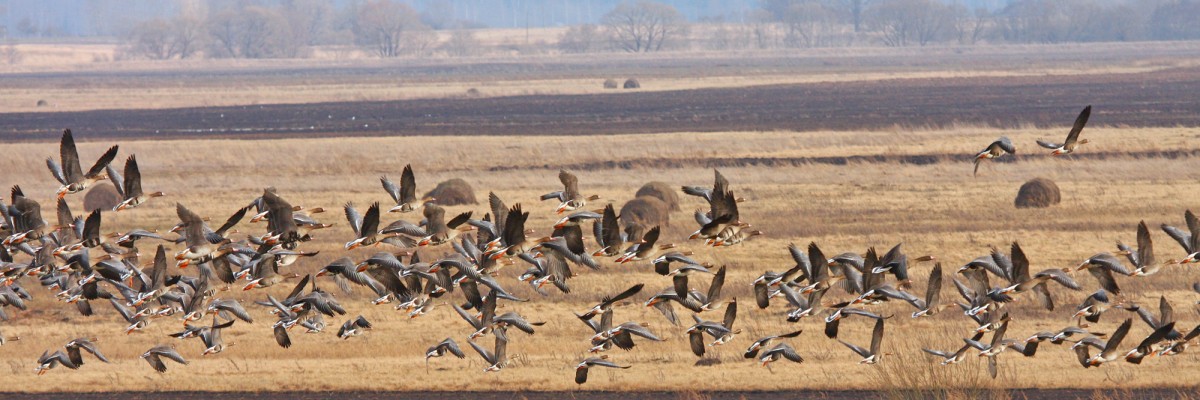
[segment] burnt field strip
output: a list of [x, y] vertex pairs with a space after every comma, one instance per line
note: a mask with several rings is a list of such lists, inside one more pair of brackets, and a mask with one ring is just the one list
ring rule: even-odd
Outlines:
[[1200, 89], [1200, 68], [1181, 68], [1147, 73], [1025, 77], [918, 79], [781, 85], [654, 92], [630, 92], [584, 95], [535, 95], [488, 98], [465, 98], [169, 109], [0, 114], [0, 140], [53, 140], [62, 128], [73, 127], [95, 140], [151, 138], [268, 138], [327, 136], [461, 135], [584, 135], [663, 132], [869, 130], [897, 127], [938, 128], [961, 123], [1007, 128], [1024, 125], [1062, 125], [1080, 107], [1090, 102], [1098, 110], [1092, 122], [1098, 125], [1140, 127], [1200, 126], [1200, 103], [1194, 100]]

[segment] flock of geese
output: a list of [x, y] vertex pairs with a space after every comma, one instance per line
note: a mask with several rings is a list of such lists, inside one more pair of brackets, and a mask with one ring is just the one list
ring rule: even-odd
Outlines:
[[[299, 276], [294, 265], [318, 253], [301, 250], [317, 230], [332, 226], [314, 218], [325, 210], [294, 205], [270, 188], [217, 224], [177, 203], [178, 223], [161, 233], [151, 228], [109, 233], [100, 225], [106, 212], [130, 212], [164, 193], [143, 191], [137, 159], [131, 154], [120, 172], [112, 164], [119, 146], [111, 147], [84, 173], [70, 129], [62, 134], [59, 160], [46, 160], [58, 183], [54, 225], [44, 220], [41, 205], [18, 186], [11, 187], [11, 205], [1, 204], [0, 317], [6, 308], [26, 309], [34, 282], [89, 317], [99, 303], [107, 303], [122, 317], [125, 334], [141, 331], [158, 318], [181, 318], [185, 327], [140, 355], [157, 372], [167, 371], [166, 361], [188, 364], [177, 345], [198, 337], [197, 354], [212, 355], [230, 348], [220, 333], [254, 321], [250, 308], [269, 311], [272, 335], [280, 347], [293, 347], [293, 332], [318, 333], [330, 328], [325, 321], [348, 315], [335, 294], [317, 286], [324, 279], [345, 290], [358, 285], [374, 293], [372, 304], [390, 304], [414, 318], [428, 314], [438, 304], [448, 304], [467, 324], [465, 341], [486, 362], [485, 371], [499, 371], [508, 365], [507, 346], [516, 331], [532, 335], [544, 322], [531, 320], [510, 306], [527, 301], [506, 288], [518, 281], [544, 296], [550, 291], [571, 292], [570, 281], [581, 270], [601, 270], [603, 259], [649, 266], [663, 278], [662, 290], [645, 290], [645, 282], [605, 297], [575, 316], [587, 327], [589, 356], [575, 363], [575, 383], [584, 384], [592, 367], [628, 369], [603, 354], [613, 347], [632, 351], [640, 341], [663, 341], [647, 322], [616, 317], [622, 306], [632, 302], [657, 309], [672, 326], [685, 325], [691, 351], [697, 356], [736, 340], [738, 299], [722, 294], [727, 268], [702, 262], [662, 241], [660, 228], [623, 221], [611, 204], [592, 211], [576, 177], [564, 171], [558, 175], [564, 189], [540, 197], [555, 202], [559, 219], [548, 236], [533, 236], [526, 222], [530, 214], [520, 203], [509, 207], [492, 192], [488, 210], [480, 217], [469, 211], [448, 217], [435, 198], [418, 198], [413, 170], [405, 166], [398, 185], [384, 175], [380, 181], [391, 202], [370, 204], [364, 213], [348, 202], [342, 210], [355, 235], [343, 247], [376, 249], [367, 259], [338, 258], [311, 275]], [[777, 309], [782, 318], [793, 323], [807, 317], [824, 318], [824, 335], [836, 339], [844, 319], [874, 324], [869, 345], [839, 341], [866, 364], [880, 363], [891, 353], [883, 344], [886, 322], [895, 316], [872, 312], [870, 306], [896, 300], [913, 305], [912, 319], [954, 314], [974, 321], [961, 346], [948, 350], [924, 349], [943, 364], [958, 363], [972, 354], [987, 358], [990, 374], [996, 376], [996, 358], [1010, 349], [1028, 358], [1035, 355], [1040, 343], [1069, 344], [1085, 369], [1120, 360], [1141, 364], [1143, 358], [1181, 354], [1200, 333], [1200, 328], [1178, 329], [1170, 303], [1161, 298], [1158, 313], [1123, 297], [1118, 281], [1153, 275], [1168, 265], [1200, 262], [1200, 220], [1189, 211], [1185, 215], [1187, 230], [1161, 226], [1187, 253], [1181, 261], [1156, 262], [1149, 229], [1143, 221], [1137, 228], [1135, 248], [1118, 242], [1116, 251], [1099, 253], [1070, 268], [1035, 271], [1019, 243], [987, 253], [957, 268], [950, 279], [960, 297], [942, 299], [943, 264], [932, 256], [912, 257], [912, 263], [932, 263], [923, 297], [912, 288], [908, 258], [900, 244], [881, 254], [874, 248], [829, 256], [815, 243], [787, 248], [795, 265], [783, 272], [766, 271], [751, 282], [756, 307]], [[761, 234], [738, 214], [739, 197], [718, 170], [712, 186], [684, 186], [682, 192], [705, 199], [709, 207], [694, 214], [698, 227], [687, 240], [713, 247], [734, 246]], [[1070, 327], [1023, 337], [1010, 335], [1012, 302], [1023, 293], [1032, 294], [1047, 311], [1055, 309], [1054, 290], [1083, 290], [1071, 272], [1086, 270], [1100, 287], [1075, 309]], [[38, 375], [59, 366], [78, 370], [85, 362], [84, 352], [106, 363], [94, 337], [70, 340], [61, 350], [47, 351], [35, 362]], [[753, 340], [743, 355], [766, 366], [779, 360], [803, 363], [804, 359], [788, 342], [803, 333], [798, 329]], [[66, 198], [110, 179], [124, 198], [112, 211], [96, 210], [85, 216], [73, 215]], [[1131, 347], [1125, 339], [1134, 321], [1129, 317], [1109, 334], [1091, 330], [1111, 309], [1133, 312], [1154, 332]], [[221, 295], [231, 287], [249, 291], [286, 284], [295, 278], [291, 291], [282, 299], [266, 293], [251, 305]], [[1041, 142], [1056, 155], [1072, 153], [1088, 140], [1078, 138], [1091, 112], [1085, 107], [1063, 145]], [[466, 357], [457, 340], [448, 337], [426, 349], [425, 360], [445, 356]], [[336, 331], [345, 340], [371, 331], [373, 323], [361, 316], [346, 319]], [[1002, 137], [975, 156], [976, 173], [980, 161], [1016, 152], [1010, 140]], [[430, 260], [417, 250], [441, 246], [449, 256]], [[512, 283], [500, 270], [515, 263], [526, 267]], [[142, 261], [139, 244], [154, 248], [153, 259]], [[585, 243], [584, 230], [589, 224], [596, 246]], [[384, 212], [402, 217], [382, 226]], [[690, 312], [690, 323], [676, 314], [679, 307]], [[247, 227], [265, 221], [265, 231]], [[420, 209], [421, 218], [404, 218]]]

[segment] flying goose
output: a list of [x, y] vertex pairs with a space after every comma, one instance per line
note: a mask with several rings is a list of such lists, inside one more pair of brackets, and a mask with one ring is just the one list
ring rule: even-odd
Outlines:
[[372, 324], [361, 315], [356, 318], [349, 320], [342, 324], [337, 336], [342, 339], [348, 339], [351, 337], [361, 335], [364, 331], [372, 328]]
[[620, 227], [618, 217], [612, 204], [607, 204], [603, 210], [602, 217], [593, 223], [593, 233], [599, 249], [592, 254], [595, 257], [607, 256], [605, 257], [617, 256], [622, 254], [622, 247], [627, 240], [626, 236]]
[[1016, 150], [1010, 139], [1008, 137], [1002, 136], [991, 143], [981, 151], [977, 153], [974, 159], [974, 175], [977, 175], [980, 164], [983, 160], [997, 158], [1005, 154], [1015, 154]]
[[74, 365], [81, 366], [85, 363], [81, 353], [81, 349], [90, 353], [104, 363], [111, 363], [98, 349], [94, 342], [98, 340], [94, 338], [76, 338], [65, 345], [69, 358]]
[[789, 333], [764, 337], [757, 340], [750, 346], [747, 349], [744, 354], [744, 358], [748, 359], [757, 357], [761, 349], [762, 349], [770, 345], [775, 339], [784, 338], [793, 338], [798, 336], [804, 331], [801, 329], [796, 331]]
[[696, 324], [688, 328], [685, 333], [689, 335], [689, 341], [691, 349], [695, 355], [702, 357], [705, 353], [705, 346], [703, 340], [703, 335], [707, 334], [716, 339], [713, 342], [708, 344], [709, 347], [729, 343], [740, 331], [733, 328], [737, 313], [737, 306], [736, 297], [727, 304], [723, 319], [719, 322], [702, 320], [698, 315], [693, 314], [693, 318]]
[[488, 365], [483, 372], [495, 372], [501, 370], [507, 363], [507, 356], [506, 352], [507, 342], [507, 338], [502, 335], [496, 335], [495, 342], [494, 352], [489, 351], [473, 341], [467, 343], [485, 360]]
[[581, 318], [586, 319], [590, 319], [603, 312], [612, 309], [613, 305], [634, 295], [641, 291], [644, 286], [641, 282], [632, 286], [624, 291], [613, 296], [606, 296], [597, 304], [582, 314]]
[[55, 351], [53, 354], [46, 351], [37, 360], [38, 365], [35, 368], [35, 372], [39, 375], [43, 375], [52, 369], [59, 365], [61, 365], [71, 369], [78, 369], [79, 367], [70, 360], [67, 354], [65, 354], [61, 351]]
[[167, 368], [162, 359], [164, 357], [184, 365], [188, 364], [188, 361], [183, 358], [175, 349], [173, 344], [164, 344], [153, 347], [144, 353], [140, 357], [144, 359], [158, 372], [165, 373]]
[[1115, 272], [1122, 275], [1129, 276], [1133, 274], [1122, 264], [1121, 260], [1111, 253], [1104, 252], [1095, 255], [1081, 262], [1076, 268], [1077, 271], [1086, 269], [1092, 276], [1096, 278], [1102, 288], [1113, 294], [1119, 295], [1120, 291], [1113, 274]]
[[145, 193], [142, 188], [140, 171], [136, 160], [135, 155], [130, 155], [127, 159], [125, 164], [123, 176], [110, 165], [105, 166], [109, 178], [112, 182], [123, 200], [114, 207], [112, 211], [121, 211], [126, 209], [138, 207], [153, 198], [166, 195], [160, 191], [149, 193]]
[[1156, 262], [1153, 251], [1153, 247], [1148, 228], [1144, 220], [1139, 222], [1137, 230], [1137, 251], [1118, 241], [1117, 246], [1120, 251], [1118, 254], [1124, 254], [1130, 262], [1136, 268], [1131, 273], [1132, 276], [1147, 276], [1155, 274], [1161, 269], [1161, 265]]
[[449, 353], [461, 359], [465, 358], [465, 354], [461, 350], [456, 342], [452, 338], [447, 338], [435, 345], [430, 347], [425, 353], [426, 364], [430, 358], [441, 357]]
[[597, 366], [604, 367], [622, 369], [627, 369], [632, 366], [621, 366], [609, 361], [607, 355], [602, 355], [599, 357], [586, 358], [576, 366], [575, 382], [581, 385], [587, 381], [588, 373], [589, 368]]
[[1085, 144], [1089, 142], [1086, 138], [1081, 140], [1077, 138], [1088, 121], [1091, 112], [1092, 106], [1088, 104], [1081, 112], [1075, 121], [1065, 140], [1062, 144], [1054, 143], [1038, 139], [1037, 142], [1042, 147], [1054, 150], [1050, 153], [1055, 156], [1069, 154], [1075, 151], [1078, 145]]
[[61, 165], [55, 162], [53, 157], [47, 158], [47, 165], [53, 175], [62, 185], [57, 191], [57, 198], [62, 200], [66, 195], [77, 193], [106, 178], [106, 168], [115, 157], [119, 147], [115, 145], [109, 148], [93, 165], [85, 175], [82, 170], [79, 157], [71, 130], [66, 128], [63, 133], [60, 144], [60, 153]]
[[595, 195], [585, 197], [579, 192], [578, 183], [578, 178], [574, 175], [561, 169], [558, 176], [565, 189], [545, 194], [540, 197], [541, 200], [557, 199], [561, 203], [556, 209], [556, 214], [560, 214], [567, 211], [573, 211], [584, 208], [588, 201], [596, 200], [600, 197]]
[[[392, 207], [388, 212], [400, 212], [405, 213], [413, 211], [426, 202], [418, 202], [416, 195], [415, 178], [410, 164], [404, 167], [401, 177], [401, 182], [398, 187], [385, 176], [381, 176], [380, 180], [384, 189], [395, 202], [396, 206]], [[433, 201], [431, 197], [425, 201]]]
[[919, 310], [912, 313], [912, 318], [916, 318], [937, 315], [942, 310], [954, 306], [954, 303], [940, 304], [940, 295], [942, 280], [942, 268], [941, 263], [936, 263], [930, 274], [927, 285], [926, 295], [924, 300], [914, 304]]
[[772, 348], [763, 352], [762, 356], [759, 359], [763, 366], [769, 366], [770, 363], [780, 360], [782, 358], [796, 363], [800, 363], [804, 362], [803, 357], [798, 354], [792, 347], [785, 343], [780, 343]]
[[[1104, 342], [1103, 350], [1099, 353], [1091, 357], [1086, 360], [1086, 366], [1099, 366], [1104, 363], [1117, 360], [1121, 355], [1119, 352], [1119, 346], [1127, 334], [1132, 324], [1132, 319], [1126, 319], [1113, 333], [1108, 340]], [[1082, 348], [1086, 349], [1086, 346], [1080, 346], [1076, 348]]]
[[[923, 351], [929, 354], [942, 358], [941, 365], [946, 365], [955, 364], [965, 359], [967, 350], [973, 347], [968, 343], [960, 347], [957, 351], [949, 352], [922, 348]], [[978, 332], [969, 340], [974, 341], [978, 341], [983, 337], [984, 333]]]
[[1185, 221], [1188, 232], [1184, 232], [1175, 227], [1164, 224], [1161, 225], [1161, 229], [1179, 243], [1188, 254], [1180, 263], [1185, 264], [1197, 262], [1200, 258], [1200, 219], [1189, 210], [1185, 210]]
[[347, 202], [343, 207], [345, 215], [352, 230], [357, 235], [355, 239], [345, 244], [345, 250], [351, 250], [363, 246], [371, 246], [377, 243], [376, 236], [379, 230], [380, 210], [378, 202], [373, 203], [368, 209], [365, 215], [360, 215], [352, 203]]
[[220, 353], [228, 347], [224, 342], [221, 336], [221, 330], [233, 325], [234, 321], [230, 320], [224, 323], [218, 323], [218, 317], [214, 315], [212, 324], [209, 328], [198, 333], [205, 347], [202, 355], [206, 355]]
[[884, 332], [884, 318], [878, 318], [873, 329], [872, 339], [869, 350], [838, 339], [841, 343], [863, 358], [859, 363], [862, 364], [875, 364], [881, 361], [884, 355], [891, 355], [891, 353], [880, 353], [880, 347]]

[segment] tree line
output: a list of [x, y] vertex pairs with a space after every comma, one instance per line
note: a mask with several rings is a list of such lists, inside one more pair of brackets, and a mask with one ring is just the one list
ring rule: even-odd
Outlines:
[[1044, 43], [1200, 39], [1200, 0], [1011, 0], [999, 9], [969, 8], [966, 2], [947, 0], [760, 0], [757, 9], [737, 18], [688, 21], [673, 5], [647, 0], [628, 1], [614, 6], [595, 23], [568, 27], [554, 42], [484, 44], [476, 35], [477, 25], [461, 21], [436, 21], [398, 0], [372, 0], [348, 2], [337, 7], [323, 0], [287, 0], [271, 7], [252, 2], [227, 3], [225, 7], [201, 13], [182, 11], [173, 17], [144, 20], [131, 27], [123, 38], [122, 56], [155, 59], [224, 58], [301, 58], [320, 48], [352, 48], [380, 58], [433, 55], [464, 56], [499, 51], [586, 53], [591, 52], [653, 52], [667, 50], [722, 50], [861, 46], [923, 46], [936, 44], [969, 45], [992, 43]]

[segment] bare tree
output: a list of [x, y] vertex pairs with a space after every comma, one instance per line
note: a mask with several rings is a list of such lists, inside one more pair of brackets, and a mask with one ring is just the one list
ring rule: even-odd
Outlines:
[[1200, 24], [1195, 23], [1200, 19], [1200, 1], [1177, 0], [1158, 5], [1149, 17], [1148, 29], [1151, 37], [1160, 40], [1181, 40], [1200, 39]]
[[850, 20], [853, 25], [855, 34], [862, 31], [862, 26], [869, 7], [873, 0], [836, 0], [836, 4], [840, 6], [849, 16]]
[[955, 36], [959, 44], [969, 45], [973, 45], [983, 38], [983, 35], [988, 25], [991, 13], [985, 8], [977, 8], [972, 12], [967, 10], [966, 7], [955, 4], [951, 12], [954, 16], [954, 21], [953, 28]]
[[599, 50], [605, 37], [597, 25], [591, 24], [583, 24], [570, 27], [560, 38], [558, 44], [558, 48], [562, 51], [568, 53], [585, 53]]
[[[378, 56], [386, 58], [400, 56], [410, 33], [430, 29], [421, 22], [417, 13], [408, 5], [387, 0], [376, 0], [365, 3], [360, 7], [353, 23], [353, 30], [356, 42]], [[427, 42], [418, 46], [427, 47]], [[423, 39], [418, 37], [410, 39]]]
[[473, 55], [479, 52], [481, 44], [475, 36], [474, 31], [462, 29], [453, 32], [447, 42], [443, 44], [442, 48], [448, 55], [456, 57], [463, 57]]
[[628, 52], [643, 52], [658, 51], [677, 36], [684, 36], [686, 32], [685, 20], [675, 7], [661, 3], [641, 0], [635, 3], [621, 3], [602, 18], [603, 23], [609, 28], [616, 46]]
[[0, 63], [11, 65], [20, 64], [23, 60], [23, 54], [14, 44], [8, 44], [0, 47]]
[[869, 20], [872, 28], [879, 32], [884, 43], [889, 46], [905, 46], [915, 43], [923, 46], [940, 38], [954, 24], [953, 9], [935, 0], [895, 0], [872, 7]]
[[212, 39], [209, 54], [213, 57], [252, 58], [295, 57], [299, 56], [304, 44], [291, 35], [292, 30], [287, 20], [278, 9], [255, 6], [249, 6], [241, 9], [225, 9], [210, 17], [208, 21], [208, 30]]
[[821, 37], [831, 29], [828, 25], [833, 21], [833, 12], [823, 4], [815, 1], [801, 1], [793, 4], [785, 10], [781, 21], [785, 24], [787, 32], [783, 42], [790, 47], [810, 47], [817, 46], [821, 41]]
[[127, 51], [131, 55], [148, 58], [154, 60], [163, 60], [171, 58], [175, 55], [171, 42], [171, 28], [168, 22], [160, 18], [157, 18], [141, 22], [131, 29], [126, 41]]

